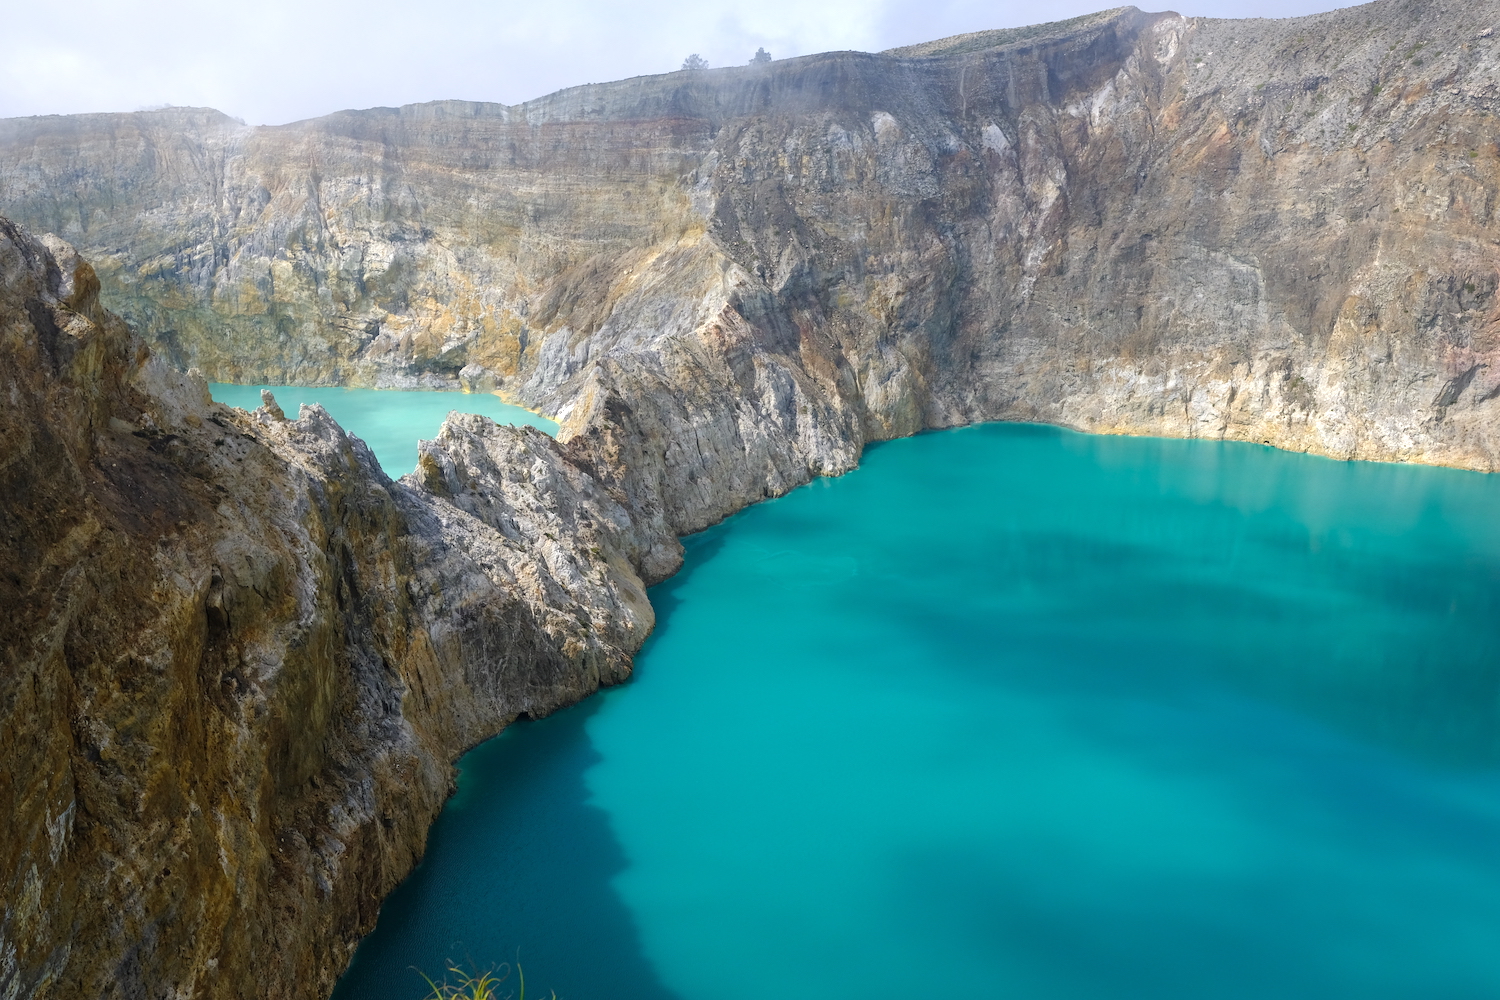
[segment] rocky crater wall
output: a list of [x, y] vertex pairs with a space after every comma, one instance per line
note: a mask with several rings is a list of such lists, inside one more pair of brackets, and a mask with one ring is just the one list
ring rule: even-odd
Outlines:
[[[1384, 0], [1298, 20], [1220, 21], [1120, 9], [1056, 24], [962, 36], [878, 54], [848, 52], [580, 87], [519, 106], [455, 102], [349, 112], [279, 127], [247, 128], [211, 110], [182, 110], [0, 121], [0, 211], [71, 240], [97, 261], [106, 297], [171, 362], [223, 380], [445, 385], [495, 391], [562, 418], [568, 451], [660, 538], [697, 529], [752, 501], [854, 464], [865, 441], [984, 419], [1042, 420], [1095, 431], [1219, 437], [1351, 457], [1496, 468], [1498, 122], [1500, 43], [1492, 3]], [[662, 546], [652, 571], [670, 572], [673, 546]]]
[[123, 322], [100, 306], [95, 272], [55, 237], [40, 241], [0, 218], [0, 608], [0, 997], [325, 997], [387, 894], [420, 857], [429, 825], [452, 787], [450, 760], [521, 714], [541, 715], [628, 676], [631, 658], [654, 622], [635, 563], [643, 549], [630, 516], [540, 433], [454, 419], [423, 449], [421, 470], [399, 483], [385, 477], [367, 448], [314, 406], [290, 421], [273, 402], [252, 414], [211, 403], [205, 382], [156, 360]]

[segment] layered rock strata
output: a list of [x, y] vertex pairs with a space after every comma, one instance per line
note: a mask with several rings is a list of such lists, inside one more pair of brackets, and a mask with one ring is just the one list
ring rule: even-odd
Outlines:
[[429, 825], [451, 788], [450, 759], [521, 714], [540, 715], [625, 677], [653, 618], [633, 562], [642, 548], [630, 516], [542, 435], [473, 418], [454, 422], [424, 448], [420, 473], [396, 483], [384, 476], [368, 449], [315, 406], [288, 421], [272, 400], [252, 414], [211, 403], [204, 382], [157, 361], [123, 323], [100, 306], [95, 273], [59, 240], [38, 241], [0, 219], [0, 608], [0, 997], [325, 997], [386, 895], [420, 857]]

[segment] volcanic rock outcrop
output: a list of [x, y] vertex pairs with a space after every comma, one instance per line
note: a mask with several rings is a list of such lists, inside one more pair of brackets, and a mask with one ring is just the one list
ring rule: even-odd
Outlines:
[[95, 273], [59, 240], [37, 241], [0, 218], [0, 646], [0, 997], [325, 997], [386, 895], [420, 857], [429, 825], [451, 788], [451, 758], [523, 713], [541, 715], [624, 677], [653, 617], [631, 559], [640, 549], [630, 517], [538, 431], [500, 427], [480, 418], [452, 422], [424, 451], [418, 475], [392, 483], [365, 447], [314, 406], [287, 421], [273, 402], [252, 414], [211, 403], [204, 382], [154, 359], [122, 321], [100, 307]]

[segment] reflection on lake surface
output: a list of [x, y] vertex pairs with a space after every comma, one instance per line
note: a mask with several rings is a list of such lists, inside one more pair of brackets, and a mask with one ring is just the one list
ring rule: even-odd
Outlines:
[[464, 759], [460, 791], [438, 822], [427, 859], [388, 902], [337, 996], [416, 999], [447, 958], [486, 964], [522, 957], [529, 988], [575, 1000], [745, 1000], [785, 994], [846, 1000], [924, 996], [1062, 998], [1481, 998], [1500, 994], [1500, 476], [1431, 468], [1334, 462], [1248, 445], [1087, 436], [1034, 426], [988, 425], [877, 445], [854, 474], [813, 484], [688, 539], [685, 571], [652, 591], [661, 618], [631, 684], [549, 719], [518, 725]]
[[364, 389], [211, 383], [211, 394], [216, 401], [251, 411], [261, 406], [260, 390], [269, 388], [288, 417], [295, 419], [302, 404], [321, 404], [343, 428], [366, 441], [389, 477], [397, 478], [416, 469], [418, 439], [433, 439], [450, 411], [488, 416], [498, 424], [532, 425], [554, 436], [559, 426], [553, 421], [516, 406], [506, 404], [493, 394], [414, 390]]

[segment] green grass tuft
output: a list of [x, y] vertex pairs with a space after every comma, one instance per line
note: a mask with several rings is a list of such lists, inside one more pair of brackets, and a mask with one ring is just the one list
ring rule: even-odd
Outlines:
[[[514, 1000], [525, 1000], [526, 989], [523, 969], [518, 961], [515, 966], [519, 984], [519, 995], [509, 992], [502, 994], [500, 990], [510, 974], [510, 966], [506, 964], [472, 975], [462, 966], [450, 962], [447, 968], [448, 977], [437, 983], [425, 974], [417, 970], [432, 990], [424, 1000]], [[555, 991], [551, 991], [549, 1000], [558, 1000]]]

